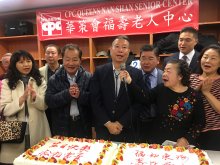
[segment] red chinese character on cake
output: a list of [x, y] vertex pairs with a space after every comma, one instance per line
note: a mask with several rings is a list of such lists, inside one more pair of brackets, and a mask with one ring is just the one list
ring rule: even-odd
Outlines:
[[162, 159], [167, 160], [173, 160], [169, 154], [167, 153], [165, 153], [162, 157]]

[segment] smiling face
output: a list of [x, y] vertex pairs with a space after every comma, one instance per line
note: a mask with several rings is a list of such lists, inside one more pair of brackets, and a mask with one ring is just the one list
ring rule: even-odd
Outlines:
[[123, 39], [115, 39], [110, 50], [111, 54], [111, 56], [113, 63], [121, 64], [119, 63], [125, 63], [128, 57], [130, 51], [129, 46], [129, 42], [127, 40]]
[[179, 51], [186, 55], [187, 54], [191, 52], [194, 48], [197, 43], [197, 39], [194, 37], [193, 33], [189, 32], [182, 32], [179, 37], [178, 44]]
[[162, 77], [164, 83], [164, 87], [165, 86], [172, 89], [173, 88], [176, 86], [179, 86], [177, 85], [181, 84], [182, 76], [181, 77], [178, 73], [177, 64], [168, 63], [165, 67]]
[[19, 72], [23, 75], [25, 76], [29, 74], [31, 71], [33, 63], [32, 63], [31, 59], [26, 58], [22, 57], [21, 57], [19, 61], [16, 62], [16, 67]]
[[81, 61], [79, 55], [79, 51], [75, 49], [72, 50], [66, 49], [63, 57], [63, 65], [67, 73], [71, 76], [75, 75], [81, 64]]
[[220, 67], [220, 54], [214, 49], [209, 49], [205, 51], [201, 59], [201, 67], [203, 71], [203, 73], [205, 73], [208, 77], [208, 75], [212, 75], [217, 74], [218, 67], [219, 69]]

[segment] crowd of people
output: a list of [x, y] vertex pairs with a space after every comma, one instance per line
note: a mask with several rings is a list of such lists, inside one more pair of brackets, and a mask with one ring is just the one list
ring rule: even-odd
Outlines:
[[[66, 44], [61, 50], [57, 45], [51, 44], [45, 47], [46, 65], [38, 69], [31, 54], [23, 49], [4, 55], [1, 62], [5, 66], [5, 72], [1, 77], [1, 101], [0, 109], [7, 120], [18, 120], [28, 122], [24, 141], [18, 144], [14, 143], [2, 143], [0, 150], [0, 163], [11, 164], [13, 160], [27, 149], [46, 137], [58, 135], [70, 137], [89, 138], [95, 138], [120, 142], [153, 143], [161, 144], [166, 140], [174, 140], [176, 146], [188, 147], [192, 145], [207, 150], [220, 150], [219, 140], [220, 136], [220, 45], [211, 45], [203, 49], [200, 53], [195, 51], [194, 48], [198, 41], [198, 31], [191, 27], [185, 27], [180, 32], [178, 43], [179, 52], [165, 59], [162, 69], [159, 69], [160, 57], [160, 50], [150, 45], [145, 45], [140, 48], [140, 60], [141, 70], [125, 64], [130, 52], [129, 38], [125, 36], [119, 36], [114, 39], [110, 48], [111, 61], [103, 65], [97, 66], [95, 71], [92, 75], [81, 66], [83, 52], [76, 44]], [[58, 61], [62, 57], [62, 66]]]

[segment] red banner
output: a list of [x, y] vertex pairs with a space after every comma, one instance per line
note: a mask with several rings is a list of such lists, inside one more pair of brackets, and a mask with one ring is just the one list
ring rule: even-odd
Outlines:
[[58, 39], [71, 38], [90, 38], [119, 35], [140, 34], [158, 33], [178, 31], [186, 26], [191, 26], [198, 29], [199, 4], [199, 0], [124, 0], [117, 0], [119, 1], [101, 3], [89, 4], [84, 5], [61, 8], [45, 9], [37, 11], [37, 23], [39, 39], [42, 40]]

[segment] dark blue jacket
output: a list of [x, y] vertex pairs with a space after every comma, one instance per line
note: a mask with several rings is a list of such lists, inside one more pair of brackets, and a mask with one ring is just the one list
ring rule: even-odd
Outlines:
[[[149, 121], [147, 120], [151, 121], [153, 118], [154, 117], [156, 116], [156, 105], [154, 104], [149, 105], [145, 105], [141, 104], [141, 109], [140, 114], [139, 118], [140, 116], [140, 120], [145, 121]], [[162, 77], [163, 71], [157, 68], [157, 85], [163, 83]], [[144, 87], [144, 90], [149, 90], [147, 89], [146, 88], [146, 84]]]
[[[45, 99], [46, 103], [51, 110], [52, 112], [52, 131], [54, 135], [57, 135], [68, 136], [68, 132], [69, 122], [70, 112], [71, 100], [74, 99], [70, 94], [69, 91], [70, 84], [67, 77], [67, 74], [63, 66], [52, 76], [51, 76], [48, 82], [48, 87], [47, 87]], [[91, 74], [83, 69], [84, 68], [80, 67], [76, 78], [76, 82], [80, 90], [80, 95], [78, 99], [77, 100], [78, 109], [83, 122], [82, 129], [84, 129], [88, 130], [88, 133], [91, 133], [91, 127], [92, 113], [90, 108], [89, 83], [90, 85]]]

